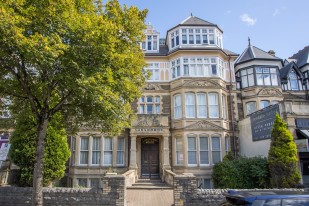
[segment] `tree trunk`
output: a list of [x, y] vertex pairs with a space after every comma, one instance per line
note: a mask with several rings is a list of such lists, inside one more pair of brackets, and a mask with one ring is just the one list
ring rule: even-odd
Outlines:
[[32, 205], [35, 206], [43, 206], [43, 169], [44, 153], [45, 139], [47, 132], [48, 123], [48, 119], [47, 117], [43, 117], [39, 122], [38, 126], [37, 127], [37, 139], [36, 158], [36, 162], [34, 167], [33, 180]]

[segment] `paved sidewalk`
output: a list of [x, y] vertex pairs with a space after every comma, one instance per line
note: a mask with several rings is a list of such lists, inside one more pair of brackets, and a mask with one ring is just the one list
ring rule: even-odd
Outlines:
[[169, 206], [173, 205], [173, 190], [166, 190], [168, 189], [162, 190], [149, 190], [145, 189], [141, 190], [140, 189], [136, 190], [131, 189], [127, 189], [126, 199], [127, 203], [127, 206]]

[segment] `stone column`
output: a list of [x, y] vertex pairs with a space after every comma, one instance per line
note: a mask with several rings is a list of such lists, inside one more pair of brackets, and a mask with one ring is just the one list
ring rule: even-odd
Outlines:
[[169, 156], [169, 135], [164, 135], [163, 138], [164, 138], [163, 145], [163, 151], [164, 149], [163, 156], [164, 156], [163, 159], [163, 168], [166, 169], [171, 169]]
[[137, 165], [136, 154], [137, 150], [136, 149], [136, 135], [132, 136], [134, 135], [131, 135], [131, 141], [130, 156], [130, 164], [129, 168], [132, 169], [137, 169]]

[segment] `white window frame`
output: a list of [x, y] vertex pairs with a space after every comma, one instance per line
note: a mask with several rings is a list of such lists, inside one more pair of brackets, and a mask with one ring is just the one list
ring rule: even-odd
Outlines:
[[[207, 101], [208, 101], [207, 98], [207, 93], [197, 93], [197, 117], [200, 118], [207, 118], [208, 114], [208, 111], [207, 106], [208, 108]], [[200, 99], [199, 96], [204, 96], [203, 98], [205, 102], [205, 104], [201, 104], [199, 100]], [[200, 115], [200, 112], [201, 108], [204, 108], [205, 112], [205, 115]]]
[[[124, 166], [126, 161], [125, 158], [125, 144], [126, 146], [125, 142], [125, 138], [123, 137], [118, 137], [117, 140], [117, 152], [116, 165], [119, 166]], [[123, 140], [123, 149], [121, 148], [119, 148], [119, 142], [120, 138], [122, 142]], [[118, 160], [118, 156], [121, 155], [123, 160], [123, 163], [119, 163]]]
[[[199, 162], [200, 166], [206, 166], [210, 165], [210, 157], [209, 146], [210, 140], [209, 142], [209, 137], [204, 135], [201, 135], [199, 138], [199, 145], [198, 143], [199, 147]], [[208, 164], [203, 163], [201, 162], [201, 158], [202, 154], [201, 153], [203, 152], [207, 152], [208, 156]], [[206, 150], [202, 150], [201, 147], [201, 138], [206, 138], [207, 140], [207, 146]]]
[[[103, 151], [103, 165], [106, 166], [112, 166], [113, 162], [113, 137], [104, 137], [103, 140], [104, 138]], [[106, 163], [105, 160], [106, 153], [111, 153], [111, 163], [109, 164]], [[111, 141], [111, 149], [105, 149], [106, 143], [106, 139], [110, 139]]]
[[[89, 163], [89, 155], [90, 137], [88, 136], [81, 136], [80, 139], [80, 144], [79, 159], [79, 165], [88, 165]], [[87, 156], [86, 163], [81, 163], [81, 154], [83, 153], [87, 154]], [[82, 149], [82, 141], [83, 139], [87, 139], [87, 149]]]
[[[184, 155], [183, 142], [183, 138], [181, 137], [176, 137], [175, 140], [175, 165], [183, 165], [184, 163]], [[181, 148], [178, 148], [177, 143], [180, 142]], [[179, 156], [181, 155], [182, 156], [182, 160], [180, 160]]]
[[[92, 136], [94, 137], [90, 137], [92, 138], [91, 153], [91, 165], [100, 165], [101, 159], [101, 137], [99, 136]], [[99, 153], [99, 158], [98, 163], [93, 163], [94, 152], [95, 153]], [[98, 139], [99, 141], [99, 146], [96, 150], [94, 147], [94, 139]]]
[[[176, 94], [178, 95], [174, 95], [174, 119], [180, 119], [182, 116], [182, 95], [180, 94]], [[179, 113], [175, 112], [178, 110], [179, 110]], [[180, 104], [178, 105], [177, 103], [178, 103]], [[180, 101], [178, 102], [176, 101]], [[178, 117], [177, 115], [178, 114]]]
[[[187, 135], [187, 142], [188, 140], [187, 149], [187, 154], [188, 166], [197, 166], [198, 162], [198, 158], [197, 155], [198, 151], [197, 147], [198, 149], [197, 144], [197, 138], [198, 137], [194, 136], [189, 135], [188, 137]], [[189, 150], [189, 138], [194, 138], [195, 140], [195, 150]], [[189, 152], [195, 152], [195, 162], [197, 163], [191, 164], [193, 163], [189, 163]]]
[[[209, 92], [208, 95], [208, 104], [209, 110], [208, 108], [209, 114], [209, 118], [219, 118], [220, 114], [219, 109], [219, 94], [215, 92]], [[212, 104], [210, 101], [211, 97], [210, 99], [210, 95], [215, 95], [217, 101], [216, 104]], [[212, 116], [212, 110], [214, 110], [215, 109], [217, 113], [217, 116]]]
[[[211, 136], [211, 154], [212, 152], [211, 164], [213, 165], [218, 163], [214, 163], [214, 152], [219, 152], [220, 156], [220, 160], [219, 162], [223, 161], [222, 160], [222, 154], [221, 141], [221, 137], [218, 135], [215, 135]], [[213, 139], [216, 138], [220, 139], [219, 140], [219, 150], [214, 150], [213, 145], [214, 147], [213, 143]]]
[[[185, 105], [186, 111], [185, 109], [186, 113], [185, 111], [186, 115], [186, 118], [194, 118], [196, 117], [195, 106], [195, 102], [196, 102], [195, 98], [195, 94], [193, 93], [185, 93]], [[192, 102], [189, 103], [191, 104], [188, 104], [187, 99], [188, 97], [189, 99], [189, 97], [193, 99], [190, 99], [194, 101]], [[194, 114], [189, 114], [189, 110], [190, 112], [192, 109], [193, 113]]]

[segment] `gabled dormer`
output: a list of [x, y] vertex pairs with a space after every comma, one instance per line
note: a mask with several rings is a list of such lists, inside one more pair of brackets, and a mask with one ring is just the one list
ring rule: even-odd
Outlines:
[[296, 63], [292, 61], [284, 66], [284, 67], [280, 69], [280, 76], [281, 80], [282, 88], [284, 91], [300, 91], [305, 90], [304, 83], [304, 77], [302, 73], [299, 69]]
[[198, 48], [217, 47], [223, 49], [222, 34], [222, 30], [218, 26], [214, 24], [199, 18], [191, 15], [179, 24], [168, 31], [166, 38], [166, 43], [170, 51], [179, 48]]
[[156, 31], [152, 25], [148, 24], [146, 30], [144, 32], [145, 36], [145, 40], [141, 43], [141, 48], [142, 48], [144, 52], [156, 53], [159, 52], [160, 34], [160, 33]]
[[309, 46], [306, 46], [305, 48], [299, 51], [291, 57], [289, 59], [293, 60], [301, 71], [304, 72], [308, 70], [309, 70]]

